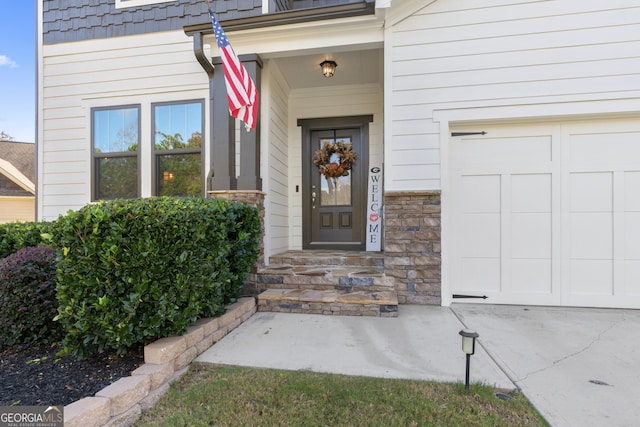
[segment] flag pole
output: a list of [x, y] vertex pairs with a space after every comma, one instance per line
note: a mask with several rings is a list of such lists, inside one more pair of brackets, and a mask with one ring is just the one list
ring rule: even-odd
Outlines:
[[240, 120], [245, 123], [245, 126], [248, 132], [256, 126], [258, 93], [253, 80], [242, 63], [233, 50], [211, 7], [210, 0], [206, 0], [212, 20], [213, 31], [217, 44], [223, 66], [225, 82], [230, 115]]

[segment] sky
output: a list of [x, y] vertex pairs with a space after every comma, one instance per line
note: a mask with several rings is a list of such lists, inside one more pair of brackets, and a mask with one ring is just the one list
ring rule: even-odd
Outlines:
[[0, 0], [0, 14], [3, 18], [0, 28], [0, 92], [2, 101], [0, 103], [0, 132], [5, 132], [19, 142], [35, 142], [35, 104], [36, 80], [35, 76], [36, 58], [36, 39], [35, 0]]

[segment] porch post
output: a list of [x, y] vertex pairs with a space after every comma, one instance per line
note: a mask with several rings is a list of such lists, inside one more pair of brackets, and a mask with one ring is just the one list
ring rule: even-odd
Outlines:
[[215, 68], [210, 84], [211, 126], [211, 177], [209, 190], [233, 190], [237, 188], [237, 181], [235, 171], [235, 119], [230, 117], [222, 62], [220, 57], [216, 57], [211, 60]]
[[[237, 183], [238, 190], [262, 190], [262, 183], [260, 171], [260, 105], [258, 107], [258, 116], [256, 120], [256, 128], [248, 133], [241, 124], [240, 135], [240, 171]], [[254, 81], [259, 95], [258, 100], [260, 104], [261, 86], [261, 71], [263, 63], [259, 55], [254, 54], [248, 55], [240, 55], [239, 58]]]

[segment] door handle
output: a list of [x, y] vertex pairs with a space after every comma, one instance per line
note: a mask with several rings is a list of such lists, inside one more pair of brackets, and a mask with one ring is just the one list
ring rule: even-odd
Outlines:
[[312, 209], [315, 209], [316, 193], [314, 190], [311, 194], [312, 198]]

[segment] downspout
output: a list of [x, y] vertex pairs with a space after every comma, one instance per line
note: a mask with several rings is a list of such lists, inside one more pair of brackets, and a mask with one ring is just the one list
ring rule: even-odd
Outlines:
[[35, 128], [34, 141], [35, 145], [34, 154], [35, 169], [34, 174], [35, 178], [34, 207], [34, 221], [40, 221], [44, 219], [40, 217], [43, 210], [39, 199], [41, 195], [40, 186], [43, 180], [38, 177], [44, 168], [39, 165], [39, 160], [44, 158], [39, 154], [44, 138], [40, 138], [42, 127], [39, 120], [44, 116], [39, 113], [40, 104], [40, 99], [43, 89], [40, 84], [40, 76], [42, 72], [42, 63], [41, 58], [43, 54], [43, 10], [44, 6], [41, 1], [35, 0], [35, 8], [36, 12], [35, 23], [36, 32], [35, 43], [35, 109]]
[[198, 32], [193, 34], [193, 45], [194, 53], [196, 58], [203, 68], [207, 74], [210, 80], [213, 78], [214, 72], [214, 67], [211, 62], [207, 58], [204, 50], [203, 37], [203, 32]]

